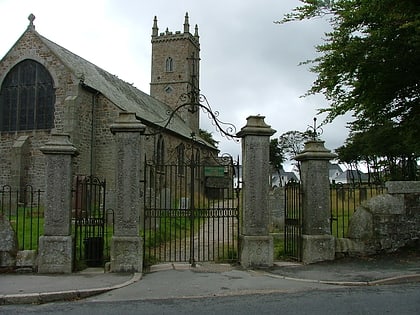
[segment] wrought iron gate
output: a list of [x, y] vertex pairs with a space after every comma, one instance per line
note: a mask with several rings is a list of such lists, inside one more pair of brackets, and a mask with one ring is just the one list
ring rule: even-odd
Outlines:
[[200, 157], [200, 153], [197, 149], [188, 157], [177, 159], [177, 163], [163, 165], [145, 161], [144, 176], [144, 215], [140, 215], [144, 218], [142, 231], [144, 242], [144, 261], [145, 265], [161, 262], [188, 262], [194, 265], [199, 261], [237, 262], [238, 258], [239, 210], [239, 189], [234, 182], [234, 177], [237, 172], [237, 165], [230, 156], [218, 157]]
[[74, 181], [73, 200], [73, 215], [75, 242], [74, 243], [74, 266], [80, 265], [95, 266], [102, 266], [104, 262], [104, 254], [105, 220], [105, 194], [106, 182], [95, 177], [87, 176], [77, 176]]
[[302, 203], [300, 182], [294, 180], [290, 180], [285, 187], [285, 226], [284, 231], [285, 235], [284, 240], [284, 249], [285, 255], [291, 258], [296, 260], [301, 261], [302, 257], [302, 206], [301, 208]]

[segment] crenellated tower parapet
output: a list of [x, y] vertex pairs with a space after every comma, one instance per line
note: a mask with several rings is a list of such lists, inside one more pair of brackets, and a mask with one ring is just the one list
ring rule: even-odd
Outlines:
[[[180, 96], [193, 92], [199, 94], [199, 73], [200, 47], [198, 31], [198, 27], [196, 24], [193, 35], [190, 31], [189, 16], [186, 12], [183, 27], [183, 32], [180, 31], [172, 32], [167, 29], [163, 32], [159, 33], [157, 17], [154, 18], [152, 30], [152, 59], [151, 74], [150, 95], [169, 105], [174, 109], [181, 105]], [[192, 113], [186, 109], [182, 109], [179, 114], [187, 123], [193, 131], [198, 132], [199, 124], [199, 111]]]

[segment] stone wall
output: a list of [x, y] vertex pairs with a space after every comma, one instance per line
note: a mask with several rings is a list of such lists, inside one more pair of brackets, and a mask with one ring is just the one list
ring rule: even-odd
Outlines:
[[344, 253], [352, 255], [365, 255], [374, 254], [382, 252], [392, 252], [406, 246], [419, 245], [420, 233], [420, 182], [387, 182], [386, 185], [388, 190], [387, 194], [377, 196], [360, 205], [350, 220], [348, 238], [336, 240], [336, 253]]

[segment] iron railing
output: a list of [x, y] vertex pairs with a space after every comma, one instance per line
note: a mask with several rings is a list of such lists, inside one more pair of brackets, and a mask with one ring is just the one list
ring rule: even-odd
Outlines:
[[0, 188], [0, 214], [6, 218], [10, 223], [15, 232], [18, 244], [18, 250], [37, 250], [39, 245], [39, 237], [43, 235], [44, 217], [44, 208], [42, 205], [43, 191], [34, 189], [31, 185], [25, 186], [22, 190], [14, 189], [9, 185], [5, 185]]
[[285, 217], [284, 240], [284, 254], [288, 257], [298, 261], [300, 261], [302, 257], [302, 202], [301, 187], [300, 182], [294, 180], [290, 180], [285, 186]]
[[347, 236], [348, 228], [351, 216], [362, 203], [363, 202], [375, 196], [386, 193], [386, 188], [383, 184], [361, 183], [350, 183], [346, 184], [338, 183], [332, 183], [330, 187], [331, 217], [330, 223], [331, 225], [331, 231], [332, 235], [338, 238], [343, 238]]
[[74, 184], [73, 195], [73, 215], [75, 242], [74, 243], [74, 264], [77, 268], [78, 264], [83, 263], [89, 266], [102, 266], [104, 262], [105, 239], [106, 231], [105, 200], [106, 182], [92, 176], [76, 176]]
[[195, 262], [204, 261], [237, 262], [239, 249], [239, 190], [234, 188], [232, 164], [206, 166], [193, 163], [185, 166], [184, 172], [179, 173], [179, 165], [156, 165], [146, 162], [144, 184], [144, 218], [141, 226], [144, 243], [144, 259], [146, 265], [158, 262], [189, 262], [194, 266]]

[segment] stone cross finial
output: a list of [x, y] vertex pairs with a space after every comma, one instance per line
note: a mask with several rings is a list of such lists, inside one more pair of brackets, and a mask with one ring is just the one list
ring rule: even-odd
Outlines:
[[33, 22], [35, 19], [35, 15], [31, 13], [28, 17], [28, 19], [30, 22], [30, 23], [28, 27], [29, 28], [34, 29], [35, 27], [33, 23]]

